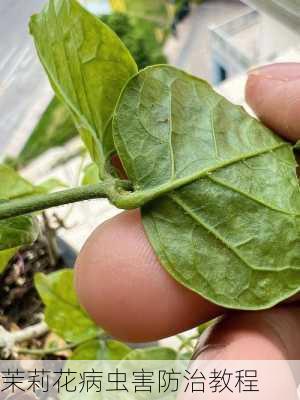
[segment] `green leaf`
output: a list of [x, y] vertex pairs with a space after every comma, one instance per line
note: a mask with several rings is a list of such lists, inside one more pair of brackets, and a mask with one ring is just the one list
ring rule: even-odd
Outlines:
[[38, 235], [39, 231], [39, 227], [38, 223], [36, 219], [28, 216], [22, 216], [18, 217], [12, 218], [0, 221], [0, 251], [5, 250], [10, 250], [20, 246], [30, 244], [35, 241]]
[[129, 15], [143, 19], [148, 20], [161, 27], [167, 27], [171, 24], [173, 16], [172, 7], [167, 1], [163, 0], [142, 1], [138, 0], [125, 0], [121, 3], [116, 0], [110, 0], [113, 10], [120, 12], [125, 12]]
[[65, 105], [58, 100], [57, 97], [54, 97], [42, 115], [39, 121], [26, 142], [18, 156], [17, 160], [18, 166], [25, 166], [36, 158], [52, 148], [62, 146], [77, 135], [78, 133], [76, 129], [72, 118]]
[[72, 355], [71, 360], [122, 360], [127, 354], [131, 352], [131, 348], [123, 343], [113, 340], [101, 341], [103, 340], [94, 340], [83, 344], [77, 347], [74, 351]]
[[0, 251], [0, 274], [3, 273], [9, 262], [16, 254], [18, 251], [19, 247], [16, 247], [14, 248], [2, 251]]
[[65, 269], [47, 275], [40, 273], [36, 274], [34, 279], [36, 288], [46, 307], [45, 314], [45, 318], [47, 323], [52, 330], [68, 342], [76, 342], [87, 339], [99, 333], [99, 329], [92, 320], [88, 317], [86, 313], [79, 304], [74, 287], [74, 275], [73, 270]]
[[[28, 216], [21, 216], [0, 221], [0, 273], [2, 273], [10, 260], [16, 253], [20, 246], [29, 244], [36, 240], [39, 232], [38, 222], [35, 218]], [[23, 178], [12, 168], [8, 166], [0, 164], [0, 201], [5, 201], [29, 195], [33, 195], [35, 191], [35, 187], [30, 182]]]
[[57, 189], [67, 188], [69, 186], [63, 182], [59, 179], [55, 178], [50, 178], [35, 186], [35, 191], [38, 193], [50, 193], [56, 190]]
[[109, 26], [119, 37], [129, 50], [138, 66], [139, 69], [144, 68], [150, 65], [166, 63], [167, 60], [163, 52], [163, 43], [158, 39], [157, 30], [150, 21], [143, 19], [132, 17], [124, 13], [114, 12], [107, 15], [101, 16], [101, 20]]
[[164, 347], [150, 347], [148, 348], [142, 348], [133, 350], [129, 353], [122, 359], [125, 361], [154, 360], [176, 360], [177, 356], [177, 355], [176, 351], [170, 348]]
[[97, 184], [99, 181], [99, 171], [98, 166], [94, 163], [92, 163], [85, 167], [83, 176], [82, 181], [82, 185], [88, 185]]
[[23, 178], [12, 168], [6, 165], [0, 164], [0, 183], [1, 181], [0, 190], [0, 199], [7, 199], [7, 200], [33, 194], [35, 190], [34, 186], [29, 182]]
[[300, 222], [300, 192], [296, 174], [296, 164], [291, 145], [282, 140], [239, 107], [232, 104], [214, 91], [209, 84], [172, 67], [158, 66], [145, 69], [129, 81], [119, 100], [113, 124], [115, 144], [127, 175], [134, 185], [136, 196], [145, 201], [156, 197], [157, 199], [144, 206], [142, 210], [144, 228], [162, 264], [173, 277], [187, 287], [213, 302], [227, 307], [241, 309], [260, 309], [270, 307], [298, 292], [300, 288]]
[[100, 171], [104, 176], [104, 167], [107, 156], [114, 150], [111, 132], [111, 119], [113, 111], [121, 90], [126, 82], [137, 70], [136, 64], [128, 51], [116, 34], [98, 19], [87, 11], [75, 0], [49, 0], [43, 11], [39, 14], [32, 17], [30, 27], [40, 59], [48, 75], [49, 79], [56, 94], [67, 106], [74, 119], [81, 136], [93, 159], [100, 166]]

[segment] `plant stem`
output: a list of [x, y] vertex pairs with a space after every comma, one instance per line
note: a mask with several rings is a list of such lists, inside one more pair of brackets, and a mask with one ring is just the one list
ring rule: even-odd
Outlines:
[[21, 354], [36, 355], [41, 356], [49, 354], [53, 354], [68, 350], [72, 350], [80, 345], [87, 343], [90, 341], [95, 340], [105, 339], [104, 335], [99, 334], [98, 335], [90, 336], [92, 337], [73, 343], [71, 343], [61, 347], [56, 347], [50, 348], [52, 347], [41, 349], [34, 349], [20, 348], [16, 349], [17, 352]]
[[107, 198], [109, 194], [114, 190], [115, 182], [113, 181], [109, 181], [105, 182], [101, 182], [95, 185], [84, 186], [60, 191], [53, 193], [41, 195], [37, 195], [11, 200], [6, 202], [0, 203], [0, 220], [18, 216], [66, 204], [73, 203], [85, 200], [100, 198]]

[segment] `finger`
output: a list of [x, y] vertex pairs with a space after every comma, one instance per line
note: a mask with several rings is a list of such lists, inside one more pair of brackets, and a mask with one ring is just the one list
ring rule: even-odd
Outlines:
[[118, 215], [97, 228], [88, 240], [81, 252], [76, 263], [76, 285], [81, 303], [96, 322], [115, 337], [128, 341], [147, 341], [154, 340], [169, 336], [188, 329], [219, 314], [220, 308], [203, 299], [198, 295], [178, 284], [161, 266], [144, 232], [139, 211], [135, 210]]
[[300, 63], [283, 63], [281, 64], [273, 64], [250, 71], [246, 87], [246, 100], [261, 120], [269, 127], [289, 140], [297, 141], [300, 137]]
[[201, 338], [197, 347], [194, 358], [200, 359], [241, 360], [291, 360], [300, 359], [300, 344], [299, 340], [300, 324], [300, 305], [290, 305], [266, 311], [254, 312], [238, 312], [227, 315], [214, 325], [207, 336]]
[[[285, 398], [296, 399], [296, 383], [291, 368], [285, 360], [295, 360], [300, 358], [299, 332], [300, 328], [300, 307], [288, 306], [272, 310], [254, 313], [248, 312], [236, 312], [225, 317], [215, 324], [207, 335], [200, 340], [195, 355], [195, 360], [189, 368], [192, 372], [198, 367], [203, 371], [206, 377], [213, 371], [233, 371], [245, 368], [256, 371], [258, 392], [252, 394], [255, 399], [269, 399], [277, 400]], [[235, 386], [230, 385], [232, 390], [222, 390], [222, 382], [217, 388], [217, 397], [224, 400], [235, 398]], [[191, 400], [196, 398], [194, 394], [182, 387], [180, 400]], [[212, 399], [216, 397], [216, 393], [209, 391], [207, 385], [205, 398]], [[243, 391], [239, 394], [239, 398], [249, 398]], [[266, 362], [265, 360], [276, 360], [276, 362]], [[254, 363], [248, 360], [255, 360]], [[202, 360], [201, 364], [197, 362]], [[236, 360], [244, 360], [239, 362]], [[261, 364], [258, 360], [262, 360]]]

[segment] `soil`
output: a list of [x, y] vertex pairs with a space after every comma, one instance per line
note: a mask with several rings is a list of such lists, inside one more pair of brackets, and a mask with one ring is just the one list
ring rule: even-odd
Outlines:
[[[75, 252], [63, 241], [57, 235], [57, 229], [52, 229], [47, 218], [44, 214], [41, 223], [41, 234], [33, 245], [22, 247], [19, 251], [10, 261], [4, 272], [0, 276], [0, 325], [6, 330], [10, 332], [17, 331], [26, 327], [40, 322], [44, 311], [44, 306], [34, 286], [34, 277], [37, 272], [41, 272], [47, 274], [58, 270], [68, 265], [72, 268], [76, 256]], [[43, 348], [48, 341], [50, 333], [26, 343], [26, 348]], [[55, 359], [61, 359], [61, 357], [54, 356]], [[14, 359], [14, 354], [10, 356]], [[48, 356], [49, 359], [53, 357]]]
[[63, 264], [59, 257], [54, 264], [49, 255], [49, 250], [46, 238], [40, 237], [33, 245], [22, 248], [20, 252], [10, 261], [8, 266], [5, 271], [0, 277], [0, 323], [5, 329], [10, 330], [13, 324], [21, 328], [37, 323], [40, 319], [40, 315], [43, 311], [43, 305], [35, 288], [33, 280], [35, 273], [42, 272], [47, 274], [57, 270]]

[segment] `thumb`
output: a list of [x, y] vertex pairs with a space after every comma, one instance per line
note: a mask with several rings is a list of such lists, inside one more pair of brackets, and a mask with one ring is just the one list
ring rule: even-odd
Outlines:
[[248, 103], [262, 121], [269, 127], [287, 139], [292, 141], [296, 141], [300, 139], [300, 63], [282, 63], [280, 64], [272, 64], [250, 71], [246, 87], [246, 99]]

